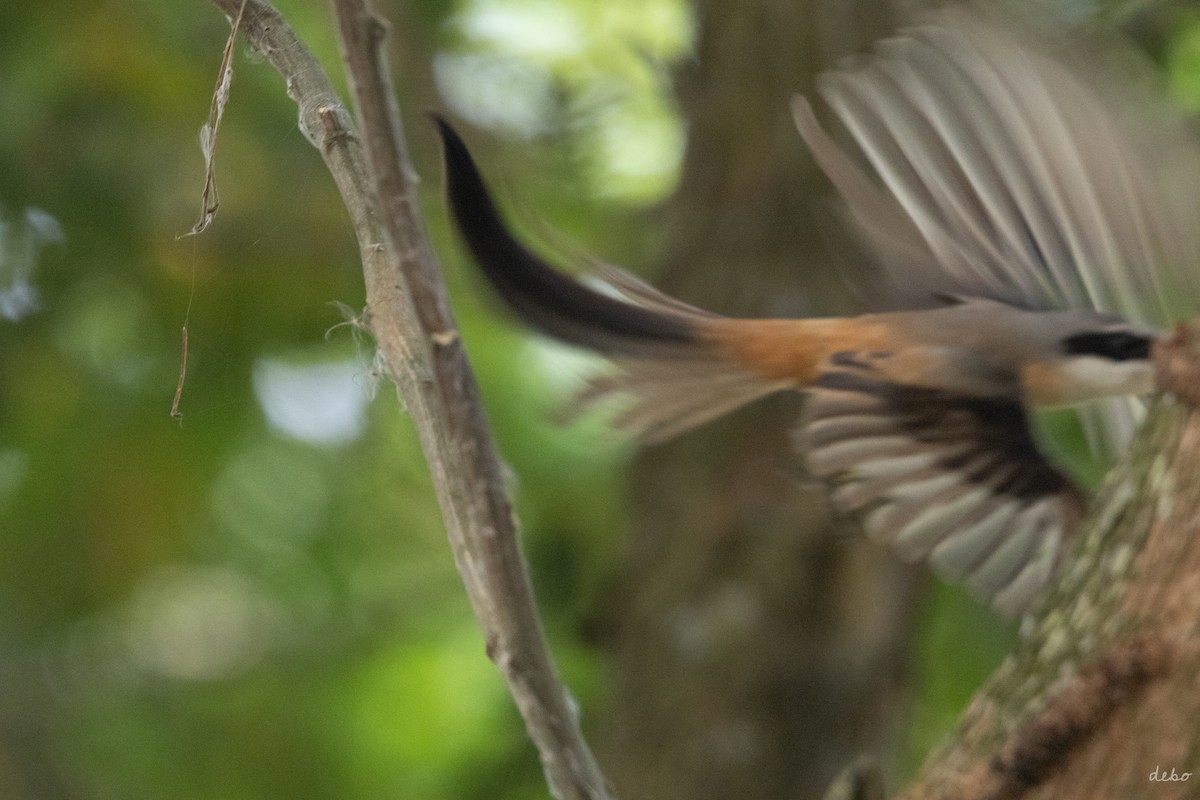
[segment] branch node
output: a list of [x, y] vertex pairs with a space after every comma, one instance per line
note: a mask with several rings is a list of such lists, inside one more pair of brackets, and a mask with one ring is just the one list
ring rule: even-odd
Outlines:
[[440, 347], [447, 347], [456, 343], [459, 339], [459, 335], [457, 330], [453, 329], [449, 330], [433, 332], [430, 336], [433, 343]]
[[353, 137], [353, 132], [344, 124], [338, 108], [331, 106], [322, 106], [317, 110], [324, 132], [323, 146], [327, 150], [332, 148], [341, 142]]
[[390, 30], [390, 26], [387, 20], [375, 14], [369, 14], [366, 20], [365, 29], [370, 42], [377, 47], [382, 44], [389, 34]]
[[1159, 340], [1153, 348], [1152, 356], [1162, 388], [1170, 392], [1192, 407], [1200, 407], [1200, 321], [1177, 324], [1170, 334]]
[[824, 800], [886, 800], [883, 778], [878, 762], [872, 757], [867, 755], [860, 755], [837, 776], [824, 795]]

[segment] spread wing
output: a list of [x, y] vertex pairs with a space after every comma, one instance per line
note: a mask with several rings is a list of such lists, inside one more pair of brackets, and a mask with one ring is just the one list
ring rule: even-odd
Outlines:
[[1083, 515], [1084, 501], [1078, 489], [1041, 454], [1033, 440], [1026, 414], [1016, 396], [969, 397], [943, 390], [895, 384], [886, 378], [887, 353], [844, 353], [834, 357], [811, 390], [799, 439], [810, 473], [829, 485], [831, 501], [838, 511], [857, 517], [870, 538], [889, 544], [903, 561], [927, 560], [944, 579], [965, 584], [974, 595], [1010, 617], [1025, 610], [1053, 574], [1063, 546]]
[[[879, 46], [874, 54], [823, 76], [819, 91], [852, 136], [875, 175], [867, 175], [821, 128], [807, 103], [798, 99], [793, 108], [801, 134], [894, 279], [888, 293], [905, 304], [931, 291], [985, 297], [1033, 308], [1089, 308], [1161, 325], [1194, 313], [1197, 281], [1193, 266], [1200, 258], [1200, 226], [1195, 223], [1195, 192], [1200, 183], [1200, 149], [1181, 119], [1143, 89], [1149, 69], [1117, 41], [1083, 38], [1043, 18], [1037, 30], [968, 5], [943, 8]], [[1110, 401], [1082, 411], [1091, 440], [1115, 452], [1131, 432], [1139, 410], [1122, 401]]]
[[847, 201], [851, 214], [875, 240], [906, 247], [881, 254], [886, 263], [901, 253], [900, 279], [911, 285], [914, 270], [954, 292], [1038, 308], [1089, 308], [1156, 323], [1195, 309], [1169, 309], [1171, 289], [1195, 283], [1191, 269], [1200, 254], [1200, 227], [1194, 223], [1194, 192], [1200, 181], [1200, 149], [1178, 117], [1134, 84], [1148, 70], [1117, 42], [1068, 36], [1049, 21], [1039, 33], [976, 8], [954, 6], [926, 15], [925, 22], [879, 44], [873, 56], [822, 76], [819, 91], [850, 132], [883, 185], [879, 191], [824, 134], [803, 101], [795, 105], [798, 127], [814, 154]]

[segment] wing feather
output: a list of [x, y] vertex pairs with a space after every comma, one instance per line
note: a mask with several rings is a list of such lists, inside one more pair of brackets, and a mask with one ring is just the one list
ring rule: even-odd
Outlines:
[[[875, 55], [823, 76], [818, 89], [849, 131], [886, 190], [881, 195], [821, 129], [805, 103], [794, 104], [798, 129], [868, 234], [882, 220], [888, 231], [870, 238], [885, 245], [904, 238], [905, 246], [881, 252], [884, 262], [906, 271], [897, 277], [911, 285], [915, 270], [937, 290], [949, 279], [958, 292], [1029, 306], [1093, 308], [1162, 324], [1181, 312], [1170, 308], [1171, 287], [1195, 286], [1191, 268], [1200, 255], [1200, 226], [1195, 225], [1191, 195], [1200, 183], [1200, 148], [1178, 117], [1129, 78], [1148, 70], [1115, 41], [1069, 45], [1055, 37], [1052, 23], [1038, 33], [970, 7], [948, 7], [926, 15], [925, 21], [878, 45]], [[931, 254], [941, 276], [919, 263], [921, 251]], [[903, 217], [913, 221], [922, 241], [915, 241]]]
[[[792, 103], [798, 130], [893, 276], [898, 299], [907, 304], [936, 293], [986, 297], [1033, 308], [1089, 308], [1161, 325], [1196, 312], [1200, 232], [1194, 213], [1195, 186], [1200, 186], [1200, 146], [1179, 116], [1145, 88], [1151, 70], [1119, 41], [1067, 34], [1046, 17], [1037, 28], [967, 5], [939, 8], [899, 35], [878, 45], [872, 57], [858, 59], [822, 77], [817, 88], [856, 142], [877, 180], [872, 179], [824, 133], [806, 102]], [[1100, 452], [1117, 453], [1141, 416], [1141, 404], [1115, 400], [1079, 410], [1090, 442]]]
[[966, 585], [975, 595], [1009, 616], [1026, 609], [1053, 573], [1062, 547], [1083, 514], [1082, 493], [1037, 449], [1015, 387], [1012, 396], [968, 397], [943, 390], [898, 384], [887, 379], [886, 353], [831, 359], [811, 390], [799, 440], [809, 472], [829, 485], [832, 504], [839, 512], [857, 517], [870, 538], [888, 544], [903, 561], [929, 560], [942, 575]]

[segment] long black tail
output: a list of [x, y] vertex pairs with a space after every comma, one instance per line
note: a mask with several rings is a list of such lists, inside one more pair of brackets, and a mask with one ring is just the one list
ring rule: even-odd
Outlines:
[[687, 317], [630, 304], [590, 289], [551, 267], [519, 243], [505, 225], [466, 146], [451, 126], [441, 116], [433, 115], [443, 143], [450, 206], [458, 229], [484, 274], [506, 304], [524, 321], [547, 335], [611, 355], [633, 355], [693, 343], [696, 338], [695, 323]]

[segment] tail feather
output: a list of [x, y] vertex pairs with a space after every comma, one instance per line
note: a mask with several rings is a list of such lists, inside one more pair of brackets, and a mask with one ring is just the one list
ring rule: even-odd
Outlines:
[[450, 206], [460, 232], [482, 270], [503, 301], [523, 320], [549, 336], [610, 355], [631, 354], [690, 345], [696, 342], [695, 324], [685, 315], [628, 303], [595, 291], [552, 268], [516, 240], [503, 221], [466, 146], [445, 119], [433, 117], [443, 142]]
[[640, 278], [621, 268], [599, 261], [592, 260], [588, 266], [588, 272], [627, 300], [643, 307], [671, 314], [694, 318], [712, 319], [720, 317], [713, 313], [689, 304], [662, 292]]
[[434, 117], [444, 148], [450, 207], [460, 232], [483, 273], [503, 301], [527, 324], [552, 337], [608, 356], [617, 371], [594, 378], [563, 417], [564, 421], [617, 395], [625, 403], [612, 424], [645, 440], [661, 442], [771, 393], [794, 386], [794, 381], [768, 376], [736, 361], [722, 344], [721, 332], [736, 323], [668, 296], [619, 268], [594, 262], [591, 272], [613, 291], [612, 296], [590, 288], [554, 269], [519, 242], [505, 225], [466, 146], [445, 119]]
[[683, 361], [659, 359], [620, 359], [615, 362], [619, 372], [592, 379], [563, 416], [562, 421], [568, 421], [596, 406], [605, 405], [610, 398], [618, 398], [623, 405], [612, 422], [613, 427], [631, 434], [646, 442], [662, 442], [704, 424], [774, 392], [796, 387], [793, 381], [785, 380], [766, 380], [758, 374], [742, 369], [727, 361], [712, 358]]

